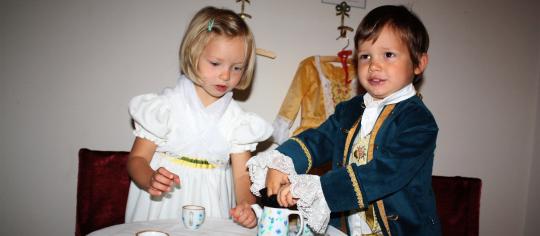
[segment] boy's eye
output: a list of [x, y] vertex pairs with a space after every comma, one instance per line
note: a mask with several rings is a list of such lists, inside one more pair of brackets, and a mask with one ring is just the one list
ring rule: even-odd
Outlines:
[[392, 52], [387, 52], [383, 55], [387, 58], [392, 58], [396, 56], [396, 54]]
[[370, 56], [366, 54], [362, 54], [358, 56], [359, 60], [367, 60], [371, 57]]

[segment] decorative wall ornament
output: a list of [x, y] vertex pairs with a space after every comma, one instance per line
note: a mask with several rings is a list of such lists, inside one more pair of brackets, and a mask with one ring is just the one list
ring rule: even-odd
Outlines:
[[[251, 18], [253, 17], [245, 12], [245, 5], [246, 3], [251, 4], [250, 0], [236, 0], [236, 3], [241, 3], [241, 8], [240, 13], [237, 14], [243, 19], [246, 20], [246, 18], [252, 19]], [[274, 52], [264, 49], [260, 48], [256, 48], [256, 54], [262, 56], [272, 59], [274, 59], [276, 58], [276, 54]]]
[[251, 15], [248, 14], [244, 12], [245, 10], [245, 3], [251, 4], [250, 1], [251, 0], [236, 0], [236, 2], [241, 2], [241, 12], [239, 14], [242, 18], [246, 18], [246, 17], [251, 19]]

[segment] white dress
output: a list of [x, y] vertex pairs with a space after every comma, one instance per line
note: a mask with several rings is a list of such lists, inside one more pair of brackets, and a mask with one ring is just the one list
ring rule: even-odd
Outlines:
[[[151, 161], [150, 165], [154, 170], [162, 166], [180, 176], [181, 184], [170, 192], [161, 197], [151, 197], [146, 191], [139, 188], [135, 183], [131, 182], [128, 198], [125, 218], [126, 222], [162, 219], [180, 219], [182, 206], [192, 204], [204, 206], [208, 217], [229, 218], [229, 209], [235, 206], [235, 198], [229, 154], [255, 150], [257, 143], [266, 140], [272, 133], [272, 126], [254, 113], [244, 112], [232, 98], [232, 92], [227, 93], [217, 101], [207, 107], [203, 106], [195, 91], [193, 82], [181, 75], [175, 88], [167, 88], [160, 94], [147, 94], [134, 97], [129, 103], [129, 111], [135, 123], [134, 135], [150, 140], [157, 144], [157, 149]], [[200, 165], [188, 160], [203, 161], [208, 164]], [[179, 158], [187, 156], [187, 160]]]

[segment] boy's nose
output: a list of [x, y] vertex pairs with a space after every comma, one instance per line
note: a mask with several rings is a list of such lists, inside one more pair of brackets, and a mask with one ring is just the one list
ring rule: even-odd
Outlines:
[[378, 71], [380, 70], [380, 66], [377, 62], [376, 63], [373, 59], [369, 65], [368, 70], [368, 72], [373, 72]]

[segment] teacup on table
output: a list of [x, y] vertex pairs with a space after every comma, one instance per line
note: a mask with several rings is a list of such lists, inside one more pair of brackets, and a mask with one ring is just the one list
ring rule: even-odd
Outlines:
[[182, 207], [182, 220], [185, 227], [191, 230], [195, 230], [199, 228], [204, 223], [205, 217], [205, 208], [201, 206], [193, 205], [186, 205]]

